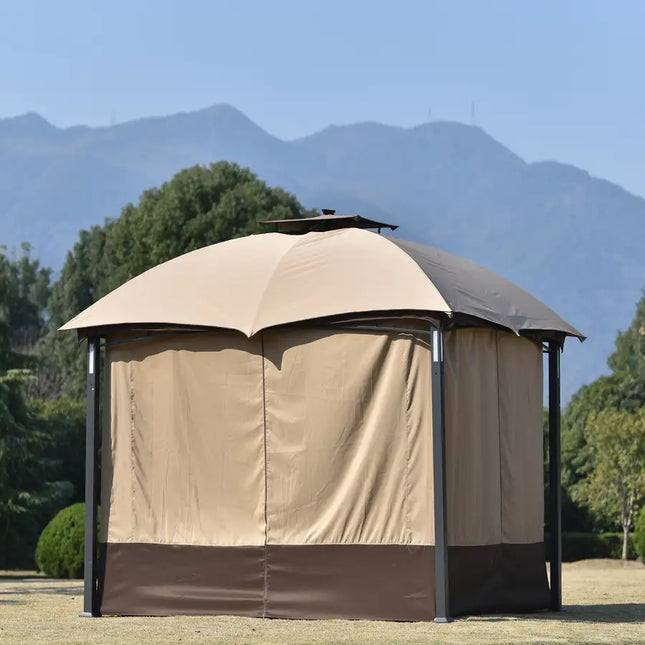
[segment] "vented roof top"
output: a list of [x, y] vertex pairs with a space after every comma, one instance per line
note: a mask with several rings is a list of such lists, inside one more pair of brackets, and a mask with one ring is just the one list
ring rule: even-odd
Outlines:
[[291, 234], [304, 234], [310, 232], [321, 232], [346, 228], [375, 229], [381, 230], [385, 228], [393, 230], [398, 229], [396, 225], [365, 218], [360, 215], [336, 215], [332, 209], [323, 209], [323, 214], [319, 216], [308, 218], [260, 221], [259, 223], [275, 232]]

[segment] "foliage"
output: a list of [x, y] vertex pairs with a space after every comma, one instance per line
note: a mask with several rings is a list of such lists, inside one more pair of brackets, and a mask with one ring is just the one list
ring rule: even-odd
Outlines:
[[82, 578], [84, 567], [85, 505], [81, 503], [76, 503], [60, 511], [45, 527], [38, 541], [35, 557], [38, 569], [49, 576], [57, 578]]
[[586, 475], [571, 488], [574, 498], [588, 506], [591, 510], [608, 519], [619, 519], [624, 533], [623, 559], [627, 557], [627, 543], [629, 531], [632, 527], [635, 515], [645, 498], [645, 406], [634, 412], [609, 408], [590, 414], [584, 429], [584, 435], [588, 452], [588, 460], [585, 465]]
[[585, 428], [591, 415], [609, 407], [621, 410], [634, 411], [645, 405], [645, 380], [640, 380], [628, 373], [620, 373], [607, 376], [602, 376], [592, 383], [581, 388], [572, 398], [563, 416], [562, 423], [563, 484], [568, 485], [574, 484], [588, 473], [590, 468], [589, 455], [585, 437]]
[[59, 478], [69, 481], [73, 487], [72, 495], [68, 502], [78, 502], [84, 500], [85, 462], [84, 446], [85, 442], [85, 403], [64, 397], [54, 400], [32, 400], [28, 402], [29, 409], [33, 416], [35, 425], [51, 440], [49, 453], [56, 463], [55, 468]]
[[641, 298], [637, 304], [635, 315], [627, 330], [618, 333], [615, 344], [616, 348], [614, 352], [608, 359], [608, 365], [615, 372], [623, 372], [631, 374], [645, 381], [645, 289]]
[[577, 500], [572, 499], [571, 490], [593, 470], [593, 462], [585, 433], [585, 427], [591, 415], [599, 412], [608, 407], [629, 411], [634, 411], [645, 405], [645, 381], [641, 381], [630, 374], [623, 373], [602, 376], [590, 384], [582, 387], [572, 398], [562, 417], [562, 499], [563, 529], [572, 531], [611, 530], [616, 526], [616, 521], [603, 514], [597, 514]]
[[[600, 534], [601, 541], [608, 546], [608, 555], [603, 557], [618, 559], [622, 558], [622, 556], [624, 545], [624, 532], [604, 532]], [[627, 553], [626, 557], [629, 559], [636, 559], [637, 555], [632, 532], [628, 535], [627, 548]]]
[[[80, 233], [79, 241], [68, 255], [60, 278], [54, 286], [49, 307], [52, 331], [104, 295], [133, 277], [158, 264], [195, 249], [236, 237], [259, 232], [259, 219], [286, 219], [308, 214], [293, 196], [278, 188], [270, 188], [247, 169], [242, 169], [235, 164], [220, 162], [207, 167], [197, 166], [180, 172], [161, 187], [145, 191], [141, 197], [138, 205], [128, 204], [123, 210], [120, 218]], [[42, 341], [43, 353], [49, 357], [49, 363], [43, 367], [43, 380], [52, 385], [54, 390], [78, 399], [84, 393], [84, 357], [73, 334], [57, 334], [53, 331]]]
[[628, 412], [634, 412], [645, 407], [645, 375], [642, 358], [645, 351], [645, 339], [642, 335], [645, 331], [645, 293], [637, 305], [635, 316], [627, 330], [618, 334], [616, 341], [616, 350], [608, 359], [609, 366], [615, 371], [610, 375], [601, 377], [592, 383], [583, 387], [574, 395], [566, 409], [562, 419], [562, 449], [563, 521], [569, 528], [588, 529], [593, 526], [597, 529], [612, 529], [617, 521], [612, 515], [597, 510], [597, 506], [587, 505], [587, 513], [593, 514], [586, 518], [581, 496], [576, 497], [570, 507], [564, 508], [568, 490], [574, 491], [582, 481], [593, 475], [595, 463], [592, 447], [588, 444], [589, 420], [607, 408]]
[[44, 520], [57, 504], [64, 503], [71, 494], [71, 486], [68, 482], [56, 479], [56, 464], [49, 452], [52, 443], [51, 438], [41, 431], [27, 405], [24, 394], [25, 384], [29, 376], [23, 371], [12, 370], [0, 376], [0, 568], [29, 564], [32, 556], [34, 543]]
[[643, 506], [635, 521], [635, 529], [633, 538], [635, 549], [639, 556], [645, 561], [645, 506]]
[[[606, 558], [617, 559], [621, 558], [623, 543], [623, 532], [605, 532], [601, 533], [587, 532], [575, 532], [563, 531], [562, 536], [562, 561], [569, 562], [590, 559]], [[631, 533], [628, 545], [628, 558], [636, 559], [635, 541]], [[549, 535], [545, 534], [546, 555], [548, 561], [550, 548]]]
[[32, 364], [30, 355], [45, 327], [44, 315], [50, 292], [49, 282], [51, 270], [40, 267], [38, 261], [30, 259], [30, 250], [28, 245], [23, 245], [20, 257], [11, 259], [0, 251], [0, 372], [17, 367], [26, 367]]
[[[562, 559], [565, 563], [587, 559], [609, 558], [616, 559], [621, 557], [623, 542], [623, 533], [613, 532], [596, 533], [592, 532], [578, 532], [562, 531]], [[628, 558], [635, 559], [636, 555], [634, 540], [630, 539], [628, 545]], [[547, 561], [550, 557], [550, 535], [545, 533], [545, 542]]]
[[34, 379], [25, 368], [37, 366], [35, 346], [46, 325], [44, 313], [49, 295], [50, 270], [39, 266], [38, 261], [31, 259], [29, 246], [24, 244], [20, 255], [10, 257], [0, 251], [0, 569], [12, 566], [31, 566], [35, 541], [46, 518], [58, 504], [66, 502], [70, 494], [71, 486], [61, 475], [51, 451], [52, 439], [39, 425], [25, 398]]
[[[562, 485], [561, 490], [561, 519], [563, 532], [591, 532], [594, 528], [594, 519], [586, 508], [573, 501], [569, 492], [566, 474], [566, 461], [564, 447], [562, 447], [562, 460], [563, 466], [561, 474]], [[543, 449], [544, 463], [543, 467], [544, 479], [544, 507], [548, 510], [550, 499], [550, 474], [549, 451], [548, 422], [548, 409], [544, 409], [543, 414]], [[551, 522], [550, 513], [546, 512], [545, 517], [545, 532], [549, 532], [551, 528]], [[563, 431], [563, 445], [565, 435]]]

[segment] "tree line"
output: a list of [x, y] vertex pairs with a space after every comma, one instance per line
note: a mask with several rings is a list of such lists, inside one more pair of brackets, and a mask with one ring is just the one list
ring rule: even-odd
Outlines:
[[[41, 529], [57, 510], [83, 498], [85, 354], [74, 335], [57, 333], [56, 329], [111, 290], [153, 266], [200, 247], [259, 231], [258, 219], [282, 219], [312, 215], [295, 198], [279, 188], [269, 187], [251, 172], [227, 161], [183, 170], [162, 186], [145, 191], [137, 204], [126, 204], [119, 217], [81, 232], [55, 282], [51, 271], [31, 257], [28, 245], [16, 253], [0, 250], [0, 568], [33, 567], [33, 551]], [[571, 530], [630, 528], [645, 497], [644, 467], [645, 442], [645, 295], [630, 328], [618, 335], [615, 352], [608, 361], [613, 372], [582, 388], [567, 406], [563, 419], [564, 527]]]
[[603, 376], [578, 391], [567, 406], [563, 418], [562, 429], [563, 482], [565, 497], [563, 511], [564, 523], [568, 518], [567, 510], [587, 527], [610, 528], [617, 525], [623, 533], [623, 558], [627, 557], [628, 535], [633, 526], [638, 513], [645, 503], [645, 290], [629, 327], [617, 334], [614, 351], [608, 358], [609, 375]]

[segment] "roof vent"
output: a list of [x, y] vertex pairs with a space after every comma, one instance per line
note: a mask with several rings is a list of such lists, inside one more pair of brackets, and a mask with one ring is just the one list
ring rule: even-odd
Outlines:
[[319, 216], [307, 218], [276, 220], [265, 220], [258, 223], [276, 232], [291, 234], [304, 234], [310, 232], [317, 232], [348, 228], [377, 229], [379, 234], [384, 227], [394, 230], [399, 226], [366, 218], [359, 215], [336, 215], [336, 210], [324, 208]]

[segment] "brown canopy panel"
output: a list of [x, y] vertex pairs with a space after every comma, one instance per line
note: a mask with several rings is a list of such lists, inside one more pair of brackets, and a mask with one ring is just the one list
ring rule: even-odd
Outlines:
[[304, 234], [310, 232], [315, 232], [335, 230], [345, 228], [376, 229], [380, 230], [386, 227], [394, 232], [399, 226], [365, 218], [360, 215], [336, 215], [334, 210], [327, 209], [323, 209], [323, 214], [319, 216], [308, 218], [277, 220], [266, 220], [258, 222], [264, 226], [270, 228], [275, 232], [291, 234]]
[[453, 312], [485, 321], [516, 331], [530, 332], [559, 331], [564, 336], [578, 337], [581, 341], [586, 338], [581, 333], [544, 304], [516, 285], [502, 277], [464, 258], [420, 244], [387, 237], [395, 244], [409, 255], [429, 278], [443, 296]]

